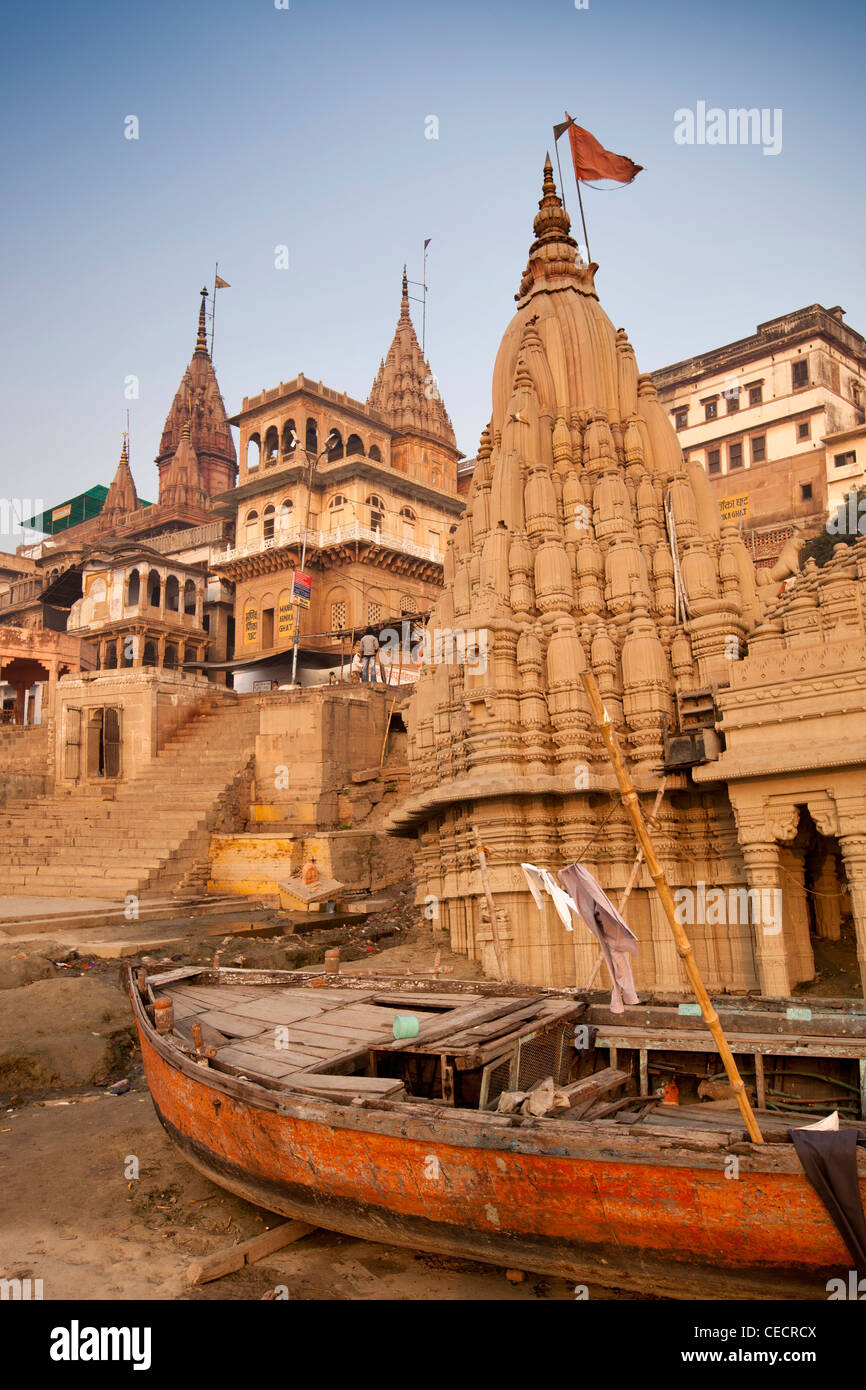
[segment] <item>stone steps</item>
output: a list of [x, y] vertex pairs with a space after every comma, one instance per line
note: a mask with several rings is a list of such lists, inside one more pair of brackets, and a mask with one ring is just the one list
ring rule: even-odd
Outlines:
[[117, 896], [154, 890], [157, 886], [175, 894], [183, 882], [199, 882], [205, 873], [209, 837], [223, 801], [250, 763], [259, 724], [259, 709], [240, 708], [233, 702], [209, 704], [177, 730], [151, 765], [134, 782], [118, 785], [114, 798], [103, 796], [101, 787], [88, 796], [64, 794], [19, 804], [0, 815], [0, 828], [8, 847], [0, 872], [0, 893], [24, 892], [48, 897], [86, 895]]

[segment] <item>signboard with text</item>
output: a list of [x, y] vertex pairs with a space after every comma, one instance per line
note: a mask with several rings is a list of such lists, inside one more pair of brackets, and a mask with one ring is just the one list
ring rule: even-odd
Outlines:
[[719, 504], [721, 522], [736, 522], [749, 516], [749, 494], [739, 494], [720, 499]]
[[292, 592], [292, 601], [300, 607], [309, 608], [311, 599], [311, 576], [296, 569], [293, 573]]
[[290, 593], [285, 589], [279, 594], [277, 620], [277, 632], [278, 644], [285, 640], [292, 640], [295, 630], [295, 616], [296, 610], [292, 602]]

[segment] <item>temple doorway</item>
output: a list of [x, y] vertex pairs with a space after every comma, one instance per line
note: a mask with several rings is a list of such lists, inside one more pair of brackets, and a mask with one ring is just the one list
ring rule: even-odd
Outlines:
[[[861, 997], [862, 993], [856, 950], [856, 939], [851, 902], [840, 845], [837, 838], [820, 832], [807, 808], [802, 805], [797, 834], [789, 850], [802, 872], [803, 905], [808, 923], [809, 942], [813, 961], [813, 978], [803, 984], [809, 993], [827, 997]], [[786, 880], [783, 892], [791, 882]]]
[[116, 707], [97, 707], [88, 711], [86, 742], [86, 769], [88, 779], [117, 779], [120, 774], [120, 755], [121, 749], [120, 726], [120, 709]]

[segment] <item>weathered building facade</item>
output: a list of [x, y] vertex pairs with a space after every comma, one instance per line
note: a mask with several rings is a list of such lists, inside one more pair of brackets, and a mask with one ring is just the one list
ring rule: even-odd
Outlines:
[[427, 613], [440, 592], [446, 541], [464, 506], [456, 491], [458, 452], [451, 424], [412, 326], [405, 270], [401, 306], [393, 341], [365, 404], [299, 376], [245, 402], [235, 421], [240, 431], [240, 474], [237, 486], [218, 502], [235, 526], [235, 542], [216, 560], [216, 572], [235, 583], [237, 656], [261, 658], [263, 663], [292, 646], [297, 611], [292, 605], [292, 575], [304, 553], [305, 568], [313, 575], [310, 607], [301, 611], [302, 649], [340, 650], [340, 643], [370, 625], [376, 628], [402, 614]]
[[[722, 523], [707, 473], [695, 458], [688, 462], [651, 377], [640, 375], [625, 330], [616, 330], [598, 304], [593, 265], [582, 264], [547, 161], [529, 261], [494, 365], [492, 421], [483, 435], [467, 507], [446, 557], [446, 588], [431, 617], [431, 628], [463, 631], [488, 653], [483, 668], [443, 660], [424, 669], [409, 716], [412, 795], [392, 821], [395, 832], [417, 835], [418, 896], [450, 932], [452, 945], [496, 969], [475, 845], [483, 841], [509, 979], [549, 985], [580, 985], [590, 978], [598, 947], [582, 926], [567, 932], [552, 906], [536, 908], [520, 867], [526, 861], [551, 870], [580, 859], [616, 902], [631, 876], [636, 847], [579, 675], [593, 670], [648, 819], [664, 778], [654, 837], [669, 885], [695, 906], [688, 932], [709, 987], [783, 995], [815, 972], [806, 942], [818, 890], [851, 897], [861, 965], [866, 972], [863, 753], [832, 748], [864, 707], [863, 595], [852, 570], [863, 561], [850, 553], [777, 600], [778, 584], [798, 568], [793, 547], [773, 569], [757, 573], [736, 523]], [[685, 977], [657, 895], [643, 867], [628, 903], [628, 919], [641, 944], [634, 975], [639, 988], [685, 989]], [[801, 824], [790, 807], [805, 806], [820, 834], [842, 833], [840, 854], [816, 843], [796, 861], [788, 852]], [[707, 910], [708, 890], [718, 890], [731, 911]], [[814, 646], [821, 631], [835, 638], [820, 657]], [[761, 889], [783, 890], [764, 913]], [[820, 724], [820, 710], [838, 717], [839, 727]], [[795, 892], [780, 883], [785, 871], [794, 874]], [[719, 762], [719, 728], [730, 743]], [[825, 771], [858, 766], [857, 777]], [[778, 819], [765, 807], [785, 806]]]
[[724, 516], [741, 520], [742, 532], [757, 565], [772, 564], [796, 527], [808, 535], [818, 530], [848, 492], [866, 482], [866, 429], [866, 339], [843, 321], [843, 309], [815, 304], [758, 325], [753, 335], [652, 372], [652, 377], [676, 431], [685, 456], [702, 464]]

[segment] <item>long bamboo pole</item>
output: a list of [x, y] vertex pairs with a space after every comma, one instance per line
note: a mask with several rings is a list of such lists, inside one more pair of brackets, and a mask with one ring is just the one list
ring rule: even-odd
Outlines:
[[[617, 905], [618, 912], [622, 914], [638, 875], [644, 856], [642, 848], [638, 848], [634, 863], [624, 891]], [[666, 779], [663, 778], [657, 792], [653, 809], [647, 822], [647, 828], [654, 828], [665, 789]], [[602, 966], [604, 957], [600, 950], [592, 970], [585, 983], [583, 989], [588, 989], [592, 986]]]
[[593, 673], [588, 668], [580, 673], [620, 788], [622, 802], [631, 821], [639, 845], [674, 935], [676, 946], [704, 1018], [718, 1049], [750, 1138], [756, 1143], [764, 1142], [734, 1058], [695, 961], [691, 945], [681, 923], [677, 921], [675, 905], [644, 820], [637, 795], [633, 787]]
[[493, 945], [501, 981], [505, 982], [507, 978], [506, 966], [498, 929], [495, 904], [491, 889], [487, 867], [487, 855], [486, 850], [480, 840], [477, 824], [473, 823], [472, 828], [476, 843], [475, 847], [479, 858], [481, 879], [490, 917], [492, 938]]

